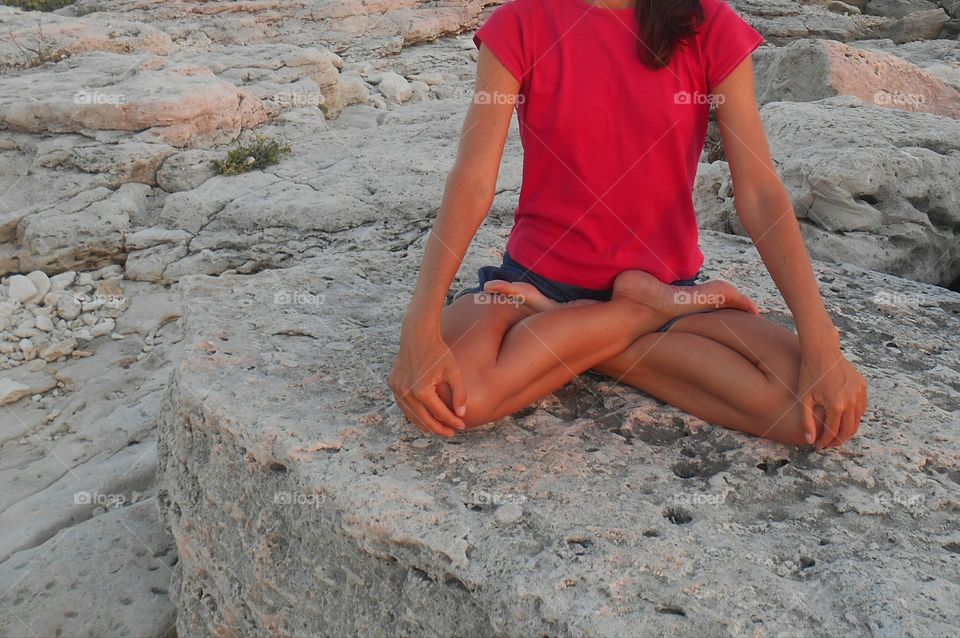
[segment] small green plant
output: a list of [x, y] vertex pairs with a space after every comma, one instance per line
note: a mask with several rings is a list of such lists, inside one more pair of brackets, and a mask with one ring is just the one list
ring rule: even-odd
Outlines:
[[291, 147], [283, 141], [274, 140], [262, 135], [257, 135], [254, 142], [246, 146], [241, 146], [229, 151], [225, 160], [215, 162], [220, 175], [234, 175], [244, 173], [253, 170], [258, 170], [270, 165], [280, 162], [280, 156], [291, 151]]
[[53, 11], [75, 3], [76, 0], [0, 0], [0, 4], [19, 8], [27, 10], [48, 11]]
[[63, 50], [54, 49], [52, 45], [48, 43], [44, 35], [42, 25], [39, 20], [34, 35], [35, 43], [33, 47], [21, 43], [11, 31], [8, 39], [28, 58], [20, 65], [30, 68], [42, 65], [51, 62], [57, 62], [69, 57], [69, 53]]

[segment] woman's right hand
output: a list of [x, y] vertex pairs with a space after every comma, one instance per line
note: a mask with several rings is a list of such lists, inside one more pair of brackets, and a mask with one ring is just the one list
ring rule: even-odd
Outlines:
[[[399, 406], [407, 418], [422, 431], [448, 437], [454, 436], [456, 431], [464, 429], [466, 425], [462, 418], [466, 411], [466, 391], [460, 367], [450, 349], [437, 332], [433, 334], [402, 335], [399, 350], [389, 380], [389, 386], [394, 393]], [[441, 394], [445, 385], [449, 387], [454, 409], [449, 406]]]

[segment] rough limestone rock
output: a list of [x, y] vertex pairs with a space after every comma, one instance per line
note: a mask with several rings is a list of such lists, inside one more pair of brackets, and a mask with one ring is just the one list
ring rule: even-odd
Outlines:
[[228, 143], [236, 139], [241, 129], [257, 126], [267, 120], [267, 111], [255, 96], [231, 84], [218, 79], [206, 68], [193, 65], [168, 64], [163, 58], [152, 56], [133, 56], [97, 52], [73, 56], [54, 65], [31, 69], [13, 77], [6, 78], [0, 86], [0, 126], [18, 131], [68, 133], [82, 132], [88, 129], [101, 130], [143, 131], [144, 141], [160, 142], [179, 147]]
[[[36, 360], [0, 371], [0, 398], [8, 388], [21, 388], [19, 399], [0, 407], [3, 413], [0, 435], [0, 579], [0, 636], [136, 636], [146, 638], [172, 638], [175, 610], [166, 594], [176, 556], [172, 539], [159, 524], [154, 496], [156, 489], [156, 421], [173, 359], [179, 356], [178, 300], [157, 286], [124, 281], [122, 293], [134, 299], [125, 313], [120, 305], [117, 334], [104, 333], [80, 340], [82, 318], [69, 326], [86, 355], [48, 362]], [[51, 277], [51, 289], [65, 289], [64, 298], [88, 287], [104, 297], [119, 288], [112, 269]], [[113, 324], [114, 307], [109, 304], [94, 310], [86, 300], [83, 317], [107, 317], [100, 323]], [[0, 369], [7, 365], [6, 356], [0, 356]]]
[[[761, 111], [775, 164], [790, 192], [811, 254], [821, 260], [846, 262], [924, 282], [948, 285], [960, 276], [960, 244], [956, 241], [960, 220], [960, 122], [947, 118], [864, 105], [853, 98], [833, 98], [809, 103], [776, 102], [765, 105]], [[728, 168], [722, 165], [702, 171], [694, 192], [702, 228], [746, 234], [735, 218]]]
[[58, 61], [73, 55], [95, 51], [107, 51], [117, 53], [144, 53], [167, 54], [173, 50], [170, 36], [156, 28], [145, 24], [103, 16], [93, 19], [68, 17], [46, 12], [24, 11], [0, 5], [0, 72], [12, 69], [36, 66], [51, 61]]
[[74, 269], [97, 268], [122, 259], [124, 252], [124, 233], [129, 229], [131, 218], [142, 216], [150, 189], [144, 184], [126, 184], [114, 192], [102, 187], [87, 191], [58, 205], [23, 211], [24, 215], [17, 227], [17, 243], [16, 262], [21, 270], [41, 269], [53, 273]]
[[[181, 556], [172, 588], [180, 635], [499, 635], [819, 635], [833, 632], [892, 636], [949, 633], [959, 620], [954, 603], [960, 588], [947, 570], [960, 542], [954, 521], [959, 495], [955, 438], [960, 410], [960, 356], [952, 335], [960, 322], [960, 294], [846, 266], [814, 264], [830, 310], [844, 333], [844, 348], [869, 379], [873, 400], [859, 437], [842, 450], [825, 452], [795, 449], [715, 428], [607, 379], [587, 375], [511, 418], [446, 441], [426, 437], [403, 420], [386, 386], [400, 319], [413, 287], [424, 236], [409, 251], [356, 232], [345, 235], [344, 245], [298, 267], [245, 277], [193, 278], [185, 282], [185, 344], [160, 421], [160, 508]], [[788, 322], [786, 309], [748, 242], [707, 233], [708, 276], [730, 278], [752, 294], [775, 321]], [[476, 267], [496, 260], [507, 229], [486, 227], [476, 239], [457, 286], [474, 282]]]
[[217, 174], [215, 163], [219, 156], [209, 151], [200, 149], [192, 149], [172, 156], [165, 160], [156, 172], [157, 184], [168, 193], [190, 190], [194, 189], [204, 182]]
[[15, 403], [25, 397], [36, 394], [41, 394], [50, 390], [56, 386], [56, 382], [52, 375], [43, 370], [35, 371], [28, 365], [22, 365], [0, 373], [0, 406]]
[[912, 42], [898, 45], [891, 40], [881, 40], [858, 41], [855, 46], [862, 49], [881, 51], [893, 54], [918, 66], [931, 75], [960, 90], [960, 41], [943, 39]]
[[224, 3], [218, 0], [149, 0], [133, 3], [122, 0], [81, 0], [58, 12], [67, 15], [82, 15], [94, 10], [103, 15], [148, 23], [171, 35], [175, 46], [201, 47], [216, 44], [280, 43], [308, 47], [321, 44], [339, 54], [348, 54], [355, 57], [370, 57], [397, 53], [403, 47], [459, 32], [477, 24], [482, 9], [496, 0], [384, 0], [376, 2], [330, 2], [326, 0], [262, 0], [254, 2]]
[[909, 111], [924, 112], [956, 118], [960, 118], [960, 90], [895, 55], [858, 49], [841, 43], [824, 40], [799, 40], [783, 47], [762, 47], [755, 53], [757, 98], [761, 104], [777, 101], [813, 101], [839, 95], [852, 96], [873, 105]]
[[[359, 106], [346, 120], [310, 136], [310, 143], [297, 143], [305, 136], [299, 123], [264, 126], [264, 133], [293, 140], [294, 152], [277, 165], [241, 177], [215, 176], [192, 190], [169, 194], [155, 219], [156, 227], [149, 233], [136, 232], [136, 249], [132, 246], [126, 261], [127, 278], [172, 283], [189, 274], [216, 274], [232, 269], [248, 272], [268, 267], [284, 267], [327, 246], [332, 240], [331, 233], [389, 219], [421, 219], [441, 198], [444, 178], [455, 156], [457, 135], [468, 103], [464, 100], [427, 100], [384, 115], [377, 109]], [[519, 183], [521, 158], [517, 136], [510, 139], [500, 178], [501, 189], [514, 190]]]
[[824, 38], [846, 42], [855, 40], [877, 38], [888, 38], [901, 42], [936, 38], [945, 32], [951, 16], [941, 7], [926, 8], [915, 6], [901, 15], [870, 15], [863, 12], [863, 3], [858, 0], [843, 2], [819, 0], [797, 2], [792, 0], [730, 0], [730, 4], [736, 9], [772, 43], [781, 45], [798, 38]]
[[127, 183], [139, 183], [153, 186], [158, 183], [157, 176], [158, 169], [166, 159], [178, 151], [172, 147], [165, 144], [128, 140], [105, 143], [78, 135], [63, 135], [38, 143], [36, 161], [40, 166], [53, 169], [71, 169], [95, 175], [101, 179], [91, 183], [113, 189]]
[[362, 101], [363, 95], [355, 94], [345, 83], [339, 72], [344, 62], [339, 56], [324, 48], [294, 46], [287, 44], [257, 44], [246, 46], [220, 46], [207, 50], [174, 56], [178, 62], [190, 62], [210, 69], [216, 76], [248, 91], [261, 100], [271, 117], [301, 107], [321, 108], [327, 118], [336, 118], [347, 105]]
[[104, 514], [58, 533], [49, 542], [55, 549], [42, 546], [25, 551], [0, 564], [0, 583], [4, 584], [6, 608], [0, 618], [0, 632], [5, 636], [121, 636], [131, 638], [174, 638], [176, 611], [166, 594], [171, 570], [177, 559], [173, 542], [156, 523], [156, 504], [153, 498]]

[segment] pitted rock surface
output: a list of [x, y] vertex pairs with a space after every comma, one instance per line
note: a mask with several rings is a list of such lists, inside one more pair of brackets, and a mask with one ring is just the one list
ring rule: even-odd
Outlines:
[[[167, 395], [160, 428], [161, 508], [182, 557], [171, 593], [179, 608], [180, 633], [450, 635], [469, 628], [470, 635], [830, 635], [835, 632], [892, 636], [947, 633], [959, 620], [951, 603], [960, 593], [956, 572], [958, 484], [955, 432], [960, 414], [960, 354], [952, 337], [960, 321], [960, 294], [846, 266], [814, 264], [831, 313], [844, 333], [844, 350], [868, 377], [873, 401], [859, 437], [837, 451], [797, 450], [707, 425], [609, 379], [587, 374], [516, 415], [448, 441], [426, 437], [403, 420], [385, 384], [424, 238], [399, 246], [401, 228], [383, 226], [376, 241], [328, 252], [293, 268], [245, 277], [191, 278], [184, 282], [185, 350]], [[709, 232], [705, 239], [709, 276], [729, 278], [748, 291], [774, 320], [788, 324], [786, 310], [749, 243]], [[506, 230], [491, 222], [482, 230], [456, 285], [472, 285], [475, 268], [496, 258]]]

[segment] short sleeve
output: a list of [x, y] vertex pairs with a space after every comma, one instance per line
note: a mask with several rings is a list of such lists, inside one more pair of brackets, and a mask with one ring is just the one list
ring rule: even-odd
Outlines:
[[520, 83], [527, 69], [524, 45], [524, 31], [522, 25], [520, 3], [516, 0], [510, 0], [493, 11], [485, 22], [476, 32], [472, 38], [478, 49], [483, 43]]
[[708, 87], [711, 92], [748, 56], [765, 41], [763, 36], [740, 16], [723, 0], [714, 0], [710, 2], [704, 2], [705, 7], [711, 5], [700, 31], [701, 43]]

